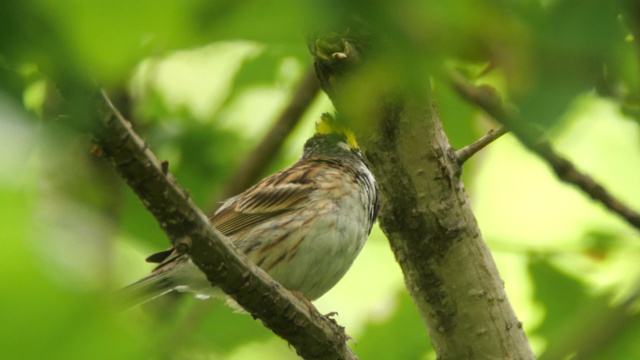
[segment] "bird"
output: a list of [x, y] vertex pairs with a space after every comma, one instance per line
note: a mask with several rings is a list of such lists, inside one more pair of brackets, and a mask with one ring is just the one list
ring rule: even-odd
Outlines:
[[[335, 116], [325, 113], [317, 124], [315, 134], [305, 142], [301, 157], [292, 165], [265, 178], [244, 192], [225, 201], [210, 219], [210, 223], [229, 239], [234, 246], [285, 288], [312, 301], [320, 297], [336, 285], [349, 269], [362, 249], [376, 220], [380, 207], [378, 185], [363, 156], [351, 131], [337, 122]], [[120, 296], [133, 306], [146, 302], [172, 291], [190, 292], [203, 299], [222, 295], [185, 253], [172, 248], [147, 257], [147, 262], [159, 263], [150, 275], [120, 290]]]

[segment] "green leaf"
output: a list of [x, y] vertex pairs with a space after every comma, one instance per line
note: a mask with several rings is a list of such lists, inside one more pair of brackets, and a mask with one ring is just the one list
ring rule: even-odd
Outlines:
[[397, 295], [394, 311], [384, 320], [377, 322], [372, 321], [367, 324], [363, 334], [356, 339], [356, 344], [353, 348], [359, 358], [366, 359], [418, 359], [423, 358], [425, 354], [433, 352], [429, 342], [429, 338], [415, 306], [408, 294], [403, 290]]

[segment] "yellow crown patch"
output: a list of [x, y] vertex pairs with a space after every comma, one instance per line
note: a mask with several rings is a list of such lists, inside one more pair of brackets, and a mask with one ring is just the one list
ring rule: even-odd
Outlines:
[[353, 132], [347, 128], [339, 124], [335, 118], [328, 113], [323, 113], [321, 117], [321, 122], [316, 123], [316, 133], [319, 134], [331, 134], [329, 133], [341, 134], [345, 136], [347, 140], [347, 144], [352, 148], [358, 149], [359, 148]]

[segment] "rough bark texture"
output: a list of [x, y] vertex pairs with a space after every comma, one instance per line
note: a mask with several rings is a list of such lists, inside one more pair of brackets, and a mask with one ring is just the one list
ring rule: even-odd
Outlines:
[[[461, 172], [456, 156], [445, 135], [436, 109], [426, 90], [419, 95], [405, 91], [398, 91], [397, 87], [373, 99], [363, 99], [368, 105], [356, 105], [374, 117], [367, 122], [369, 128], [356, 134], [379, 184], [383, 203], [379, 224], [388, 237], [396, 258], [404, 273], [407, 288], [421, 314], [439, 359], [530, 359], [534, 358], [521, 325], [513, 311], [504, 290], [504, 286], [491, 255], [482, 237], [460, 178]], [[349, 114], [353, 96], [344, 89], [354, 89], [359, 76], [375, 77], [375, 74], [358, 71], [359, 62], [369, 56], [353, 38], [339, 37], [334, 34], [310, 46], [316, 58], [316, 69], [322, 85], [332, 99], [339, 113]]]

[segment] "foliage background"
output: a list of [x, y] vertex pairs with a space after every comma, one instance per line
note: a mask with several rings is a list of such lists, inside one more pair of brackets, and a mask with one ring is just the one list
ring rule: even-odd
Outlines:
[[[212, 213], [226, 182], [290, 100], [298, 82], [311, 65], [304, 34], [311, 29], [330, 28], [356, 9], [363, 10], [398, 49], [394, 58], [420, 81], [430, 81], [452, 146], [460, 148], [496, 126], [472, 106], [459, 99], [440, 75], [443, 66], [456, 66], [483, 83], [493, 85], [526, 118], [547, 129], [556, 147], [635, 209], [640, 209], [638, 105], [638, 56], [635, 40], [620, 17], [616, 3], [600, 1], [516, 1], [384, 2], [348, 3], [284, 1], [136, 1], [10, 1], [0, 4], [0, 195], [4, 260], [0, 262], [0, 280], [4, 293], [0, 300], [0, 347], [9, 358], [207, 358], [296, 358], [295, 353], [249, 316], [236, 314], [219, 301], [207, 306], [189, 297], [169, 298], [119, 314], [109, 304], [112, 291], [146, 274], [152, 267], [142, 261], [147, 254], [168, 247], [168, 242], [144, 207], [103, 161], [90, 153], [90, 141], [64, 119], [40, 121], [48, 84], [72, 87], [89, 77], [117, 96], [128, 94], [131, 106], [126, 108], [137, 129], [202, 208]], [[465, 169], [466, 186], [481, 228], [505, 281], [507, 292], [538, 356], [554, 359], [585, 348], [590, 358], [625, 359], [640, 356], [637, 338], [640, 323], [634, 306], [620, 308], [638, 297], [640, 276], [638, 232], [574, 189], [557, 181], [548, 167], [508, 135], [478, 155]], [[382, 233], [376, 228], [363, 252], [341, 284], [316, 303], [321, 312], [338, 311], [338, 320], [357, 341], [353, 348], [361, 358], [435, 359], [419, 317], [404, 289], [402, 276]], [[264, 175], [293, 163], [321, 112], [332, 110], [325, 95], [319, 95]], [[493, 71], [480, 75], [488, 62], [498, 66]]]

